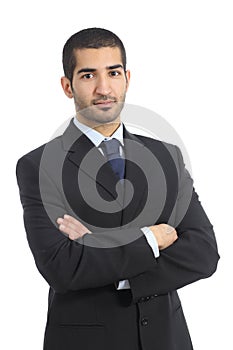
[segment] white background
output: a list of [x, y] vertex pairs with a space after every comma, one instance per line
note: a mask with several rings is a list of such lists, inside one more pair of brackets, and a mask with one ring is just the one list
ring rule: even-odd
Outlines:
[[215, 228], [221, 258], [217, 273], [209, 279], [197, 282], [182, 289], [180, 294], [195, 350], [232, 349], [231, 333], [232, 297], [232, 263], [230, 254], [232, 250], [232, 158], [231, 121], [232, 117], [233, 55], [232, 48], [233, 14], [231, 1], [190, 0], [129, 2], [123, 1], [37, 1], [9, 1], [0, 9], [1, 17], [1, 76], [1, 233], [1, 331], [0, 348], [6, 350], [10, 349], [41, 350], [42, 346], [47, 307], [47, 285], [37, 270], [27, 243], [23, 225], [22, 212], [15, 175], [15, 165], [19, 157], [49, 140], [55, 128], [74, 113], [73, 103], [65, 97], [60, 86], [60, 77], [62, 73], [61, 54], [64, 43], [72, 33], [87, 27], [100, 26], [116, 32], [125, 44], [128, 55], [128, 66], [131, 70], [132, 79], [127, 98], [128, 103], [137, 104], [152, 109], [172, 124], [182, 138], [191, 158], [195, 186], [204, 207]]

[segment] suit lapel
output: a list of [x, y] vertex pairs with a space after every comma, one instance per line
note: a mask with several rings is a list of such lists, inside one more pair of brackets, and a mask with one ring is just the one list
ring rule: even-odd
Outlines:
[[[88, 176], [110, 193], [115, 200], [119, 202], [119, 208], [123, 209], [124, 205], [129, 197], [130, 191], [128, 186], [125, 187], [121, 186], [119, 195], [117, 199], [116, 186], [117, 179], [110, 165], [107, 163], [105, 158], [85, 134], [83, 134], [74, 124], [72, 119], [69, 125], [62, 136], [63, 149], [68, 152], [68, 159], [83, 171]], [[141, 203], [141, 200], [144, 195], [145, 184], [141, 183], [135, 176], [135, 170], [132, 162], [128, 161], [132, 159], [135, 154], [134, 141], [144, 147], [143, 143], [134, 135], [127, 131], [123, 124], [123, 136], [125, 140], [125, 145], [124, 150], [126, 159], [125, 166], [125, 178], [130, 180], [134, 179], [133, 183], [134, 191], [134, 200], [130, 207], [130, 214], [133, 218], [135, 212]], [[89, 168], [85, 166], [83, 162], [84, 158], [88, 153], [90, 155], [92, 166]], [[96, 177], [92, 170], [94, 166], [96, 170], [101, 168], [101, 176]], [[129, 212], [127, 212], [127, 216], [129, 216]], [[128, 217], [126, 221], [130, 221]]]
[[[122, 209], [123, 203], [123, 188], [120, 188], [119, 196], [117, 198], [116, 186], [117, 178], [111, 167], [108, 163], [105, 158], [85, 134], [83, 134], [74, 124], [72, 119], [70, 123], [62, 136], [62, 141], [64, 149], [69, 152], [67, 156], [69, 160], [75, 164], [75, 165], [95, 182], [99, 185], [103, 187], [119, 204], [119, 210]], [[96, 169], [101, 169], [101, 176], [96, 176]], [[85, 158], [88, 154], [88, 162], [85, 162]]]

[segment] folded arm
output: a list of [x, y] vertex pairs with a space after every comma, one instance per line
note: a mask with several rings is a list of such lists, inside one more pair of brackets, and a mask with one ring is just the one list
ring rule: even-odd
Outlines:
[[[45, 209], [41, 196], [39, 182], [39, 166], [32, 159], [25, 156], [18, 161], [17, 168], [17, 178], [20, 191], [20, 196], [24, 211], [24, 219], [25, 227], [30, 248], [33, 254], [37, 268], [50, 285], [57, 291], [63, 293], [69, 290], [75, 290], [98, 287], [106, 285], [135, 276], [148, 270], [152, 265], [156, 263], [153, 253], [139, 227], [122, 230], [107, 230], [93, 234], [85, 234], [78, 240], [73, 240], [61, 232], [56, 224], [52, 222]], [[53, 210], [58, 213], [61, 218], [68, 211], [60, 198], [59, 200], [60, 193], [49, 177], [47, 179], [47, 198], [50, 198], [50, 203], [46, 203], [51, 207], [57, 207]], [[116, 240], [121, 234], [140, 237], [131, 243], [113, 248], [96, 248], [103, 241], [108, 243], [108, 240]], [[110, 241], [108, 246], [112, 246]]]
[[[165, 249], [160, 251], [160, 255], [155, 265], [146, 272], [133, 277], [129, 279], [134, 301], [138, 300], [142, 297], [158, 294], [165, 294], [169, 292], [201, 279], [211, 276], [216, 270], [219, 257], [215, 235], [213, 228], [206, 214], [192, 185], [192, 180], [189, 173], [185, 168], [180, 150], [177, 147], [178, 161], [179, 159], [180, 182], [179, 191], [175, 208], [174, 217], [174, 224], [178, 237], [176, 241]], [[186, 211], [183, 211], [187, 201], [187, 195], [190, 191], [190, 202]]]

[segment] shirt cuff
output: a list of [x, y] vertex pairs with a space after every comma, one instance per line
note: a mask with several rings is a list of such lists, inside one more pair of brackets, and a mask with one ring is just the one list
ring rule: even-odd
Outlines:
[[143, 231], [143, 232], [146, 238], [148, 243], [152, 249], [152, 250], [154, 254], [155, 258], [158, 258], [160, 254], [159, 251], [159, 249], [157, 241], [153, 233], [149, 228], [150, 227], [144, 227], [140, 229]]

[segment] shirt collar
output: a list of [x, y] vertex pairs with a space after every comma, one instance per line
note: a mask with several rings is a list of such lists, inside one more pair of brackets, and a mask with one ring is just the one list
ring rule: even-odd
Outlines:
[[99, 147], [101, 142], [104, 141], [109, 140], [113, 138], [115, 138], [120, 141], [120, 142], [124, 147], [123, 134], [123, 125], [121, 121], [120, 125], [114, 133], [110, 137], [106, 137], [99, 132], [93, 129], [82, 123], [75, 117], [74, 117], [73, 121], [76, 127], [78, 127], [82, 132], [84, 134], [93, 142], [96, 147]]

